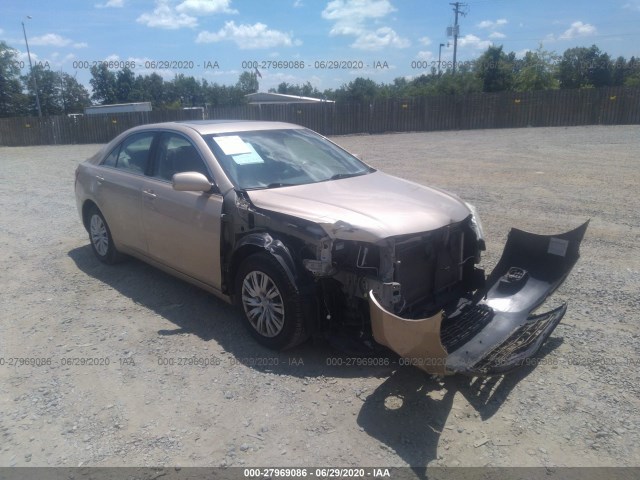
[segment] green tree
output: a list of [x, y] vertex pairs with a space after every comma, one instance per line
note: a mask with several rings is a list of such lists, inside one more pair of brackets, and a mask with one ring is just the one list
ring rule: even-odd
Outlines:
[[115, 74], [115, 103], [126, 103], [134, 101], [139, 99], [134, 98], [136, 91], [136, 80], [135, 75], [131, 69], [126, 67]]
[[256, 73], [252, 72], [244, 71], [240, 76], [236, 84], [236, 86], [244, 95], [258, 92], [259, 88], [259, 84]]
[[77, 82], [75, 78], [61, 71], [52, 71], [39, 64], [33, 66], [33, 70], [22, 78], [27, 91], [29, 110], [30, 115], [37, 115], [35, 95], [32, 74], [36, 78], [42, 115], [58, 115], [70, 113], [81, 113], [86, 106], [90, 105], [89, 94], [86, 88]]
[[404, 77], [398, 77], [394, 79], [392, 84], [388, 86], [389, 96], [392, 97], [402, 97], [407, 96], [407, 91], [409, 87], [409, 81]]
[[201, 85], [193, 76], [186, 76], [183, 74], [178, 74], [170, 84], [170, 96], [183, 107], [202, 106], [205, 102], [205, 97], [203, 94]]
[[608, 86], [611, 85], [611, 76], [612, 66], [610, 58], [608, 54], [602, 52], [595, 44], [588, 48], [584, 47], [577, 47], [568, 49], [564, 52], [561, 60], [558, 66], [558, 77], [561, 88], [584, 88]]
[[613, 70], [611, 76], [611, 86], [622, 86], [625, 80], [627, 67], [627, 63], [623, 56], [619, 56], [612, 64]]
[[138, 76], [136, 80], [136, 91], [139, 91], [138, 100], [143, 101], [151, 101], [153, 108], [162, 108], [165, 102], [165, 83], [162, 77], [158, 74], [154, 72], [152, 74], [144, 76]]
[[286, 94], [294, 94], [292, 92], [295, 86], [287, 83], [288, 82], [281, 82], [276, 89], [271, 88], [269, 91], [273, 93]]
[[556, 89], [559, 88], [559, 82], [556, 76], [556, 66], [560, 57], [553, 52], [544, 50], [542, 44], [535, 52], [528, 51], [519, 63], [519, 67], [513, 82], [513, 89], [520, 92], [525, 91]]
[[214, 83], [202, 86], [203, 99], [203, 103], [215, 107], [241, 105], [246, 103], [245, 93], [236, 85], [228, 86]]
[[117, 103], [116, 82], [116, 75], [108, 69], [106, 63], [101, 63], [91, 67], [90, 71], [92, 76], [90, 82], [93, 92], [91, 99], [101, 104], [110, 104]]
[[476, 61], [476, 74], [482, 82], [482, 92], [496, 92], [510, 90], [513, 84], [515, 55], [512, 53], [508, 55], [503, 52], [503, 47], [491, 45]]
[[273, 93], [286, 94], [290, 95], [303, 96], [317, 98], [322, 98], [323, 94], [308, 81], [302, 85], [293, 84], [289, 84], [286, 82], [282, 82], [278, 85], [277, 89], [270, 89], [269, 91]]
[[640, 87], [640, 62], [633, 55], [626, 64], [624, 80], [624, 85], [630, 87]]
[[372, 102], [378, 95], [380, 87], [372, 80], [360, 77], [353, 80], [355, 81], [350, 82], [347, 88], [347, 94], [350, 100], [354, 102]]
[[[404, 81], [404, 88], [400, 89], [401, 83], [394, 82], [401, 96], [418, 97], [426, 96], [436, 94], [437, 83], [444, 83], [441, 78], [434, 74], [424, 74], [415, 78], [409, 82]], [[447, 77], [451, 77], [450, 73]]]
[[15, 116], [26, 113], [26, 106], [27, 100], [23, 92], [20, 76], [20, 68], [16, 50], [10, 47], [4, 42], [0, 40], [0, 117], [6, 117]]
[[478, 93], [483, 91], [483, 80], [471, 70], [470, 65], [461, 65], [454, 76], [450, 69], [439, 76], [434, 75], [435, 81], [432, 88], [429, 90], [429, 94], [442, 95], [461, 95], [465, 94]]
[[353, 81], [343, 85], [339, 88], [332, 92], [330, 92], [331, 96], [330, 98], [345, 103], [371, 103], [379, 94], [380, 86], [372, 80], [361, 77], [358, 77]]
[[91, 105], [89, 93], [86, 88], [73, 77], [66, 73], [60, 73], [59, 78], [61, 85], [61, 91], [63, 112], [64, 114], [73, 113], [82, 113], [85, 107]]
[[35, 76], [38, 89], [38, 96], [42, 115], [59, 115], [63, 113], [63, 103], [61, 77], [59, 72], [55, 72], [41, 65], [36, 64], [30, 72], [22, 78], [25, 86], [26, 86], [29, 99], [29, 106], [30, 114], [36, 115], [37, 111], [36, 106], [36, 97], [34, 89], [33, 76]]

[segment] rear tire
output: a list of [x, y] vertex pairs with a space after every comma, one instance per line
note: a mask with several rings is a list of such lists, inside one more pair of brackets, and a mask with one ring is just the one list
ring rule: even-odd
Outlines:
[[87, 218], [87, 223], [89, 238], [93, 252], [100, 261], [106, 264], [114, 264], [121, 260], [122, 256], [115, 247], [111, 233], [107, 223], [99, 209], [94, 206], [89, 210]]
[[271, 349], [281, 350], [294, 347], [308, 338], [308, 334], [305, 326], [303, 297], [298, 293], [296, 288], [282, 267], [274, 257], [267, 253], [260, 252], [247, 257], [241, 264], [237, 272], [235, 286], [236, 300], [242, 311], [244, 322], [252, 336], [262, 345]]

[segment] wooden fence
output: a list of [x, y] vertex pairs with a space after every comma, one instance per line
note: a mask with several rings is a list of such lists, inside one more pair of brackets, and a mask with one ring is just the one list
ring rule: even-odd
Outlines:
[[[405, 100], [397, 99], [377, 101], [371, 104], [345, 104], [335, 103], [216, 107], [205, 110], [205, 118], [216, 119], [278, 120], [303, 125], [326, 135], [418, 131], [556, 126], [640, 124], [640, 88], [612, 87], [600, 89], [558, 90], [517, 93], [513, 92], [485, 93], [454, 96], [436, 96]], [[197, 110], [168, 110], [125, 114], [86, 116], [73, 118], [58, 116], [40, 118], [26, 117], [0, 119], [0, 145], [10, 146], [89, 143], [105, 143], [126, 129], [141, 124], [179, 120], [202, 119], [202, 112]]]

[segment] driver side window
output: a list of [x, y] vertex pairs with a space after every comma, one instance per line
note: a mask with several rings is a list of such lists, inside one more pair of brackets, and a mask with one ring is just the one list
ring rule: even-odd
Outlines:
[[184, 137], [178, 134], [170, 133], [163, 133], [161, 137], [156, 150], [153, 174], [154, 177], [168, 181], [171, 181], [174, 174], [184, 172], [199, 172], [211, 179], [210, 175], [203, 160], [195, 147]]

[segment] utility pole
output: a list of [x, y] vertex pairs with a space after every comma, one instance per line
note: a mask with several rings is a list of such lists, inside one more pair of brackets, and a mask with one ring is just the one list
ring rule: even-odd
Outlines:
[[454, 76], [456, 71], [457, 53], [457, 43], [459, 32], [459, 27], [458, 22], [459, 14], [463, 16], [467, 14], [459, 9], [468, 5], [460, 2], [455, 2], [449, 4], [454, 7], [455, 18], [454, 22], [453, 33], [454, 42], [453, 61], [453, 74]]
[[63, 114], [67, 115], [66, 114], [67, 112], [66, 108], [66, 105], [64, 93], [64, 75], [61, 67], [60, 73], [60, 77], [61, 97], [63, 109]]
[[439, 46], [438, 66], [438, 73], [439, 77], [441, 73], [441, 53], [442, 47], [446, 46], [445, 45], [444, 43], [440, 43]]
[[[28, 55], [31, 76], [32, 76], [35, 94], [36, 100], [36, 105], [39, 117], [42, 117], [41, 107], [38, 93], [38, 89], [37, 85], [36, 76], [33, 71], [29, 47], [28, 44], [25, 26], [24, 21], [21, 21], [22, 25], [24, 37]], [[27, 16], [26, 19], [31, 19], [31, 16]]]

